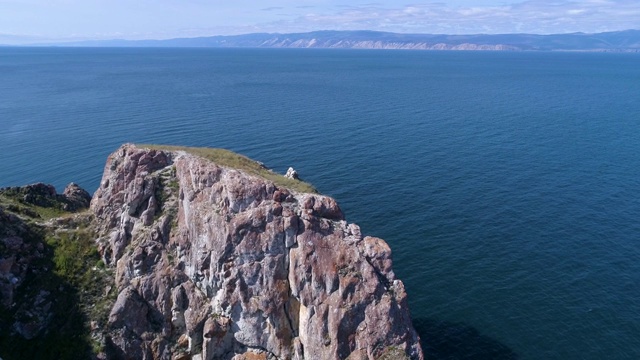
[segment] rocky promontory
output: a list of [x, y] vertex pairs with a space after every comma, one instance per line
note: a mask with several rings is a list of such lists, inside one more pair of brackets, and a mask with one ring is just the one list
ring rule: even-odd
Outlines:
[[[362, 235], [357, 225], [348, 223], [334, 199], [317, 194], [309, 184], [273, 173], [254, 161], [224, 150], [149, 146], [126, 144], [109, 156], [100, 185], [91, 201], [89, 210], [82, 210], [82, 206], [62, 208], [67, 214], [47, 220], [21, 219], [21, 215], [6, 215], [7, 209], [0, 207], [0, 225], [6, 227], [8, 216], [15, 225], [8, 231], [0, 232], [1, 242], [10, 244], [23, 234], [15, 227], [25, 222], [38, 229], [33, 246], [37, 250], [37, 238], [83, 231], [97, 250], [93, 259], [77, 268], [93, 274], [93, 283], [101, 298], [81, 297], [80, 303], [91, 303], [78, 309], [83, 313], [88, 342], [87, 357], [117, 359], [423, 359], [419, 338], [412, 325], [403, 284], [393, 273], [390, 247], [381, 239]], [[7, 300], [3, 290], [2, 335], [20, 338], [13, 326], [19, 305]], [[50, 336], [50, 328], [60, 325], [50, 320], [33, 338]], [[0, 348], [0, 358], [20, 358]], [[70, 199], [82, 198], [77, 189], [64, 196]], [[0, 265], [6, 263], [6, 253], [0, 255]], [[82, 287], [92, 286], [79, 280]]]

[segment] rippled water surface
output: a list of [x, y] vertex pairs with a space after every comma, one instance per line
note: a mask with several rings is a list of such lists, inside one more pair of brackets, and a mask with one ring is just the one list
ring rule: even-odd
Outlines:
[[0, 48], [0, 187], [40, 181], [53, 183], [59, 190], [71, 180], [92, 191], [97, 188], [106, 156], [124, 142], [158, 143], [229, 148], [263, 162], [280, 172], [293, 165], [306, 180], [339, 201], [349, 221], [359, 223], [365, 233], [384, 238], [393, 248], [396, 273], [406, 284], [413, 316], [432, 359], [640, 359], [640, 56], [627, 54], [516, 53], [292, 50], [152, 49], [56, 49]]

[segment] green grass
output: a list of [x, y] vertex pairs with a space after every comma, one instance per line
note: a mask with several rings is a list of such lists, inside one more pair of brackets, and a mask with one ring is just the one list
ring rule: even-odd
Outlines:
[[91, 229], [79, 229], [69, 231], [59, 232], [52, 236], [46, 237], [46, 242], [53, 250], [54, 274], [58, 276], [62, 281], [78, 291], [78, 305], [85, 316], [90, 320], [96, 321], [102, 326], [106, 325], [109, 311], [115, 300], [115, 290], [106, 297], [103, 293], [107, 285], [111, 285], [112, 278], [111, 270], [106, 268], [102, 261], [94, 240], [96, 236]]
[[[0, 349], [7, 350], [2, 355], [4, 359], [70, 359], [89, 358], [91, 351], [91, 341], [88, 323], [93, 319], [105, 324], [108, 314], [97, 314], [96, 304], [104, 300], [103, 290], [105, 285], [111, 282], [111, 275], [102, 269], [93, 269], [99, 257], [94, 241], [94, 235], [90, 230], [84, 229], [55, 232], [48, 228], [33, 224], [27, 224], [20, 236], [32, 243], [41, 242], [44, 246], [43, 257], [32, 262], [30, 268], [38, 272], [27, 276], [24, 283], [18, 288], [15, 299], [16, 303], [32, 307], [34, 297], [42, 290], [51, 293], [47, 298], [51, 305], [49, 312], [51, 319], [46, 331], [32, 340], [27, 340], [19, 336], [11, 336], [6, 328], [0, 329]], [[11, 324], [16, 318], [17, 307], [2, 316], [5, 324]]]
[[0, 193], [0, 206], [2, 206], [8, 210], [18, 215], [25, 216], [29, 218], [39, 218], [43, 220], [47, 220], [59, 217], [69, 213], [61, 209], [62, 205], [50, 207], [42, 207], [22, 202], [19, 197], [12, 194], [4, 193]]
[[74, 231], [60, 232], [52, 236], [46, 238], [46, 242], [54, 249], [54, 255], [55, 273], [70, 283], [78, 287], [86, 288], [94, 285], [91, 276], [91, 268], [97, 264], [101, 259], [94, 240], [95, 236], [91, 231], [83, 229]]
[[[18, 236], [35, 249], [40, 242], [42, 256], [31, 261], [29, 267], [33, 271], [28, 273], [23, 283], [16, 291], [14, 301], [28, 307], [33, 306], [33, 300], [42, 289], [49, 292], [51, 322], [47, 329], [31, 341], [10, 334], [11, 326], [16, 319], [23, 317], [24, 311], [19, 313], [20, 306], [9, 309], [0, 307], [0, 349], [4, 350], [1, 355], [5, 360], [20, 359], [68, 359], [89, 358], [93, 345], [98, 345], [90, 337], [89, 324], [91, 320], [98, 322], [99, 326], [105, 326], [110, 308], [115, 300], [115, 291], [104, 294], [105, 287], [113, 283], [112, 270], [106, 268], [102, 262], [95, 241], [96, 235], [89, 226], [91, 215], [87, 213], [72, 213], [61, 210], [56, 202], [51, 203], [51, 207], [42, 207], [22, 202], [20, 194], [0, 193], [0, 205], [5, 213], [12, 213], [20, 217], [7, 223], [0, 224], [0, 236]], [[54, 228], [45, 224], [44, 220], [61, 217], [63, 221]], [[7, 251], [0, 246], [0, 253]]]
[[265, 179], [271, 181], [278, 186], [294, 190], [294, 191], [306, 193], [318, 193], [316, 189], [310, 184], [302, 181], [286, 178], [282, 175], [276, 173], [264, 168], [261, 164], [249, 158], [225, 149], [215, 148], [201, 148], [177, 146], [148, 144], [136, 144], [137, 147], [157, 150], [170, 151], [184, 151], [190, 154], [204, 158], [213, 162], [221, 166], [241, 170], [245, 172]]
[[382, 353], [378, 359], [381, 360], [410, 360], [409, 358], [404, 351], [400, 347], [396, 346], [389, 346], [384, 349]]

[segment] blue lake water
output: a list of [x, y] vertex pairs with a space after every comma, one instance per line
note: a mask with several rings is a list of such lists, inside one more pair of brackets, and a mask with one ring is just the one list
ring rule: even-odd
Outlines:
[[640, 359], [640, 56], [636, 54], [373, 51], [361, 50], [143, 49], [0, 48], [0, 187], [42, 181], [54, 184], [60, 190], [71, 180], [93, 192], [98, 186], [106, 156], [124, 142], [157, 143], [228, 148], [254, 158], [283, 173], [290, 165], [323, 193], [336, 197], [350, 221], [360, 224], [364, 233], [384, 238], [393, 248], [395, 273], [406, 283], [413, 317], [432, 359]]

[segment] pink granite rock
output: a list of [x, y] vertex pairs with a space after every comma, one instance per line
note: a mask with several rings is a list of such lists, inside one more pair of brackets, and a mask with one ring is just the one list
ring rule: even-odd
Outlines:
[[393, 274], [390, 247], [381, 239], [362, 236], [357, 225], [347, 223], [335, 200], [318, 194], [299, 193], [243, 171], [224, 167], [184, 151], [164, 151], [145, 149], [127, 143], [109, 157], [100, 186], [90, 204], [99, 227], [102, 257], [115, 268], [119, 295], [110, 317], [108, 340], [112, 354], [132, 354], [168, 359], [187, 353], [199, 359], [377, 359], [391, 352], [413, 359], [423, 359], [418, 336], [411, 323], [404, 286]]

